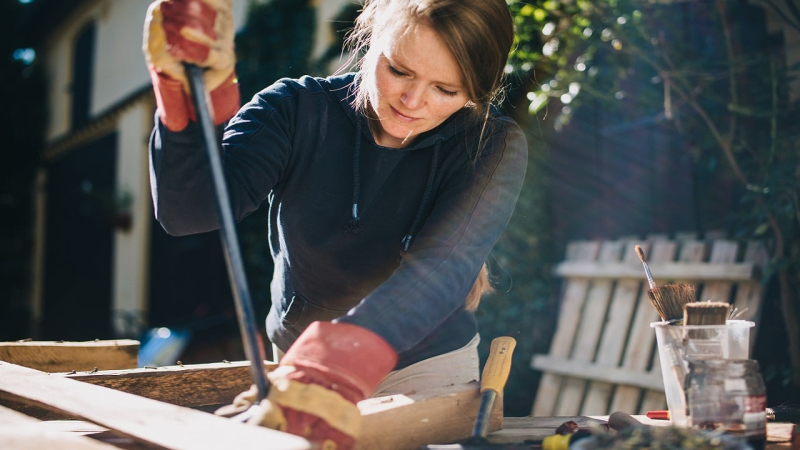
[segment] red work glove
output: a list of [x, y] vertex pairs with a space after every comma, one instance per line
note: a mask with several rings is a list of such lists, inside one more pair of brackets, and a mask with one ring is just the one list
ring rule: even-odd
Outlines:
[[143, 49], [155, 92], [161, 122], [171, 131], [179, 131], [185, 128], [189, 121], [197, 121], [189, 92], [188, 82], [182, 63], [191, 63], [204, 68], [205, 85], [211, 99], [213, 116], [215, 125], [220, 125], [232, 117], [240, 107], [240, 95], [235, 73], [234, 35], [231, 0], [157, 0], [149, 7], [145, 21]]
[[[397, 354], [387, 342], [370, 330], [354, 325], [342, 323], [313, 322], [283, 357], [278, 368], [268, 375], [272, 383], [268, 396], [255, 408], [256, 412], [247, 422], [287, 432], [304, 437], [327, 450], [347, 450], [353, 447], [360, 428], [360, 413], [355, 404], [368, 397], [379, 383], [396, 366]], [[236, 397], [232, 405], [221, 408], [216, 414], [230, 416], [248, 409], [255, 401], [258, 392], [254, 387]]]

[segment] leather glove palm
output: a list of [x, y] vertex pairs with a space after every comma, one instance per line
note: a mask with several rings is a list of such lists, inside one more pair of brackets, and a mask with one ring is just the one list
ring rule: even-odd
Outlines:
[[161, 121], [170, 130], [179, 131], [186, 127], [189, 121], [196, 121], [194, 109], [192, 105], [183, 63], [191, 63], [206, 69], [204, 73], [205, 85], [211, 98], [214, 123], [220, 125], [232, 117], [240, 107], [240, 96], [235, 71], [234, 34], [231, 0], [157, 0], [149, 6], [145, 22], [143, 49], [156, 96]]
[[[272, 385], [268, 396], [254, 407], [248, 423], [260, 425], [302, 436], [330, 450], [345, 450], [353, 447], [359, 430], [361, 416], [356, 403], [370, 395], [379, 382], [393, 369], [397, 361], [397, 355], [388, 343], [371, 331], [351, 324], [314, 322], [288, 351], [277, 369], [269, 374]], [[233, 403], [216, 411], [218, 415], [231, 416], [250, 409], [257, 401], [257, 390], [254, 385], [251, 389], [237, 396]]]

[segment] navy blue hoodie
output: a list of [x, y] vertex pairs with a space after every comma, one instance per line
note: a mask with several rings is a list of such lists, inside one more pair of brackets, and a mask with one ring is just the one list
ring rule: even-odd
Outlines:
[[[484, 148], [477, 152], [482, 124], [466, 109], [454, 114], [441, 125], [416, 137], [410, 145], [401, 149], [377, 146], [364, 116], [352, 107], [354, 73], [330, 78], [283, 79], [254, 96], [226, 126], [222, 137], [224, 167], [234, 218], [241, 219], [268, 200], [270, 211], [269, 237], [275, 268], [271, 285], [272, 307], [267, 319], [268, 337], [285, 352], [307, 325], [316, 320], [348, 322], [370, 329], [385, 339], [399, 354], [398, 368], [463, 346], [478, 332], [474, 315], [464, 309], [464, 301], [484, 261], [509, 221], [523, 181], [527, 160], [527, 146], [523, 133], [511, 119], [494, 111], [484, 131]], [[157, 219], [169, 234], [182, 235], [218, 229], [206, 159], [195, 123], [179, 133], [170, 132], [158, 121], [151, 140], [151, 186]]]

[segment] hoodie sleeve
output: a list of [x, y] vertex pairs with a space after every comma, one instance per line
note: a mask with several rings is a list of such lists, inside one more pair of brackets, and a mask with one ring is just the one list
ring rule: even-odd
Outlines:
[[338, 321], [354, 323], [370, 329], [383, 337], [400, 353], [409, 350], [427, 337], [450, 316], [461, 309], [482, 265], [509, 222], [520, 192], [527, 166], [527, 143], [522, 131], [510, 118], [496, 118], [493, 123], [497, 128], [480, 157], [474, 165], [470, 162], [462, 164], [458, 170], [450, 172], [436, 196], [433, 208], [400, 265], [391, 276]]
[[[224, 170], [232, 211], [237, 222], [258, 208], [278, 181], [286, 167], [291, 153], [297, 99], [295, 86], [288, 82], [277, 83], [256, 95], [228, 124], [224, 131], [220, 128], [217, 135], [222, 142]], [[185, 235], [213, 230], [219, 228], [206, 152], [198, 125], [192, 122], [181, 132], [171, 132], [156, 119], [156, 125], [150, 139], [150, 164], [151, 190], [156, 218], [168, 233], [174, 235]]]

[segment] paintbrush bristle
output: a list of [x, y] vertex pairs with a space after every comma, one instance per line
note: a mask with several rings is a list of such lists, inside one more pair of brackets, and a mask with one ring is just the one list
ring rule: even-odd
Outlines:
[[712, 302], [695, 302], [684, 304], [684, 325], [724, 325], [729, 317], [730, 311], [730, 305], [725, 302]]
[[695, 286], [683, 283], [677, 283], [673, 284], [669, 284], [654, 288], [647, 291], [648, 297], [663, 321], [670, 321], [682, 319], [684, 315], [684, 305], [696, 301], [695, 296]]

